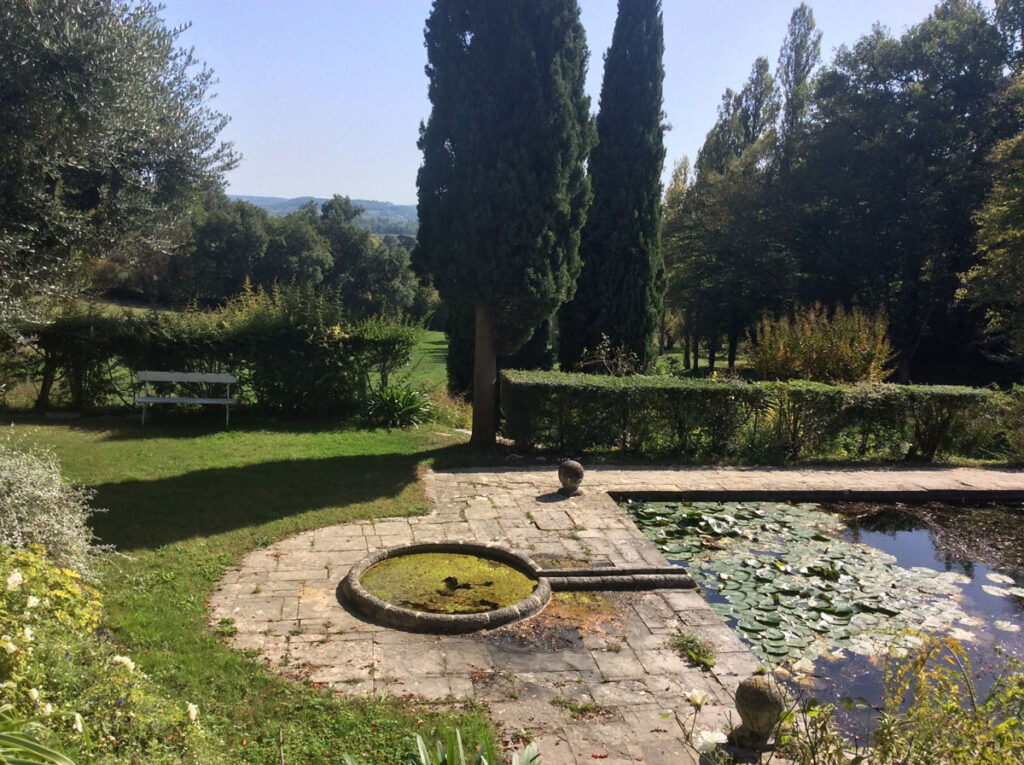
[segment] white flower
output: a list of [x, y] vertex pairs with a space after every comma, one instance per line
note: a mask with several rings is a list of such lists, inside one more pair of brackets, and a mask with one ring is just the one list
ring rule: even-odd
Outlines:
[[710, 753], [715, 751], [719, 745], [727, 742], [727, 737], [722, 731], [714, 731], [702, 730], [698, 732], [693, 746], [701, 753]]
[[17, 647], [9, 636], [3, 635], [0, 639], [0, 648], [7, 652], [5, 653], [12, 654], [17, 651]]
[[74, 717], [73, 728], [77, 733], [83, 733], [84, 729], [84, 721], [82, 717], [79, 713], [75, 713]]
[[31, 642], [34, 638], [34, 632], [30, 626], [25, 626], [23, 630], [23, 635], [26, 641]]
[[40, 696], [39, 692], [36, 688], [32, 688], [28, 690], [28, 695], [31, 701], [37, 702]]
[[190, 722], [194, 723], [198, 720], [199, 710], [197, 704], [191, 703], [187, 703], [187, 715]]
[[42, 713], [45, 717], [51, 715], [53, 711], [53, 707], [51, 703], [48, 702], [43, 705], [42, 709]]
[[6, 580], [6, 587], [7, 591], [12, 591], [18, 589], [24, 581], [24, 578], [19, 569], [14, 569], [8, 576]]
[[31, 609], [35, 607], [39, 604], [39, 599], [33, 595], [29, 595], [27, 599], [26, 608]]
[[699, 710], [709, 699], [709, 694], [705, 691], [700, 689], [694, 688], [686, 695], [687, 700], [695, 707]]
[[126, 668], [129, 673], [135, 670], [136, 666], [132, 659], [126, 656], [116, 655], [111, 659], [112, 663], [121, 664]]

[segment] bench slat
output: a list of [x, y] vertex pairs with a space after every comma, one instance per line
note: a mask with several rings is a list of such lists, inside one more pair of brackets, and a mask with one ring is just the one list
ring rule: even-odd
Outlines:
[[160, 371], [145, 370], [137, 372], [137, 379], [142, 382], [165, 382], [188, 383], [217, 383], [228, 384], [237, 382], [237, 377], [227, 373], [205, 373]]
[[217, 404], [228, 405], [237, 403], [236, 398], [213, 398], [191, 397], [168, 397], [144, 396], [135, 398], [135, 403], [184, 403], [207, 404]]

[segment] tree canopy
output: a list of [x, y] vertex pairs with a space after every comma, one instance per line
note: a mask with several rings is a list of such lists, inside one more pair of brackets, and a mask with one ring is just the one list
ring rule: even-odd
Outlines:
[[425, 30], [431, 115], [421, 129], [419, 144], [424, 159], [417, 178], [420, 230], [412, 262], [422, 275], [431, 277], [444, 301], [455, 308], [473, 312], [475, 325], [473, 442], [478, 445], [493, 443], [496, 431], [495, 390], [497, 352], [510, 352], [521, 346], [570, 294], [579, 271], [578, 243], [591, 193], [584, 163], [593, 142], [593, 128], [584, 87], [587, 51], [576, 0], [538, 0], [528, 3], [511, 0], [435, 0]]
[[598, 142], [588, 163], [594, 197], [583, 232], [580, 254], [583, 264], [574, 298], [559, 311], [561, 368], [570, 369], [581, 360], [585, 348], [594, 349], [606, 338], [611, 347], [620, 347], [636, 355], [644, 367], [652, 363], [657, 353], [655, 335], [661, 318], [664, 296], [664, 267], [660, 250], [661, 178], [665, 155], [662, 87], [664, 39], [660, 0], [620, 0], [612, 42], [606, 56], [597, 127]]
[[222, 175], [237, 159], [230, 146], [217, 137], [228, 119], [208, 106], [212, 73], [175, 42], [182, 29], [168, 30], [158, 16], [160, 7], [148, 0], [95, 2], [46, 0], [8, 0], [0, 10], [0, 184], [0, 311], [7, 319], [25, 312], [30, 296], [66, 290], [81, 261], [135, 245], [160, 248], [171, 221], [185, 215], [198, 190], [221, 182]]

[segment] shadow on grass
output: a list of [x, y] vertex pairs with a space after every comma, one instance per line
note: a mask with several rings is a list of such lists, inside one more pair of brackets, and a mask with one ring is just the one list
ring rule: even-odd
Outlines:
[[[108, 510], [93, 517], [92, 526], [102, 542], [123, 551], [150, 549], [179, 541], [253, 527], [316, 510], [354, 506], [394, 498], [416, 480], [419, 464], [436, 452], [428, 451], [411, 454], [397, 453], [270, 461], [251, 465], [204, 469], [166, 478], [105, 483], [95, 486], [94, 505]], [[364, 506], [358, 512], [359, 517], [371, 517], [375, 511]], [[346, 520], [343, 514], [329, 523]]]

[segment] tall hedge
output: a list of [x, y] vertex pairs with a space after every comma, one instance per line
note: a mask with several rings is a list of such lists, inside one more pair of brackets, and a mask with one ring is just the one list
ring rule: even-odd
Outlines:
[[948, 386], [904, 386], [885, 384], [835, 386], [801, 381], [749, 383], [735, 380], [684, 379], [667, 376], [614, 377], [546, 372], [507, 371], [502, 373], [503, 433], [521, 448], [550, 447], [573, 451], [618, 450], [631, 454], [670, 456], [694, 463], [729, 461], [773, 464], [810, 459], [903, 459], [930, 461], [941, 455], [968, 457], [1013, 456], [1012, 412], [1020, 423], [1023, 399], [991, 390]]

